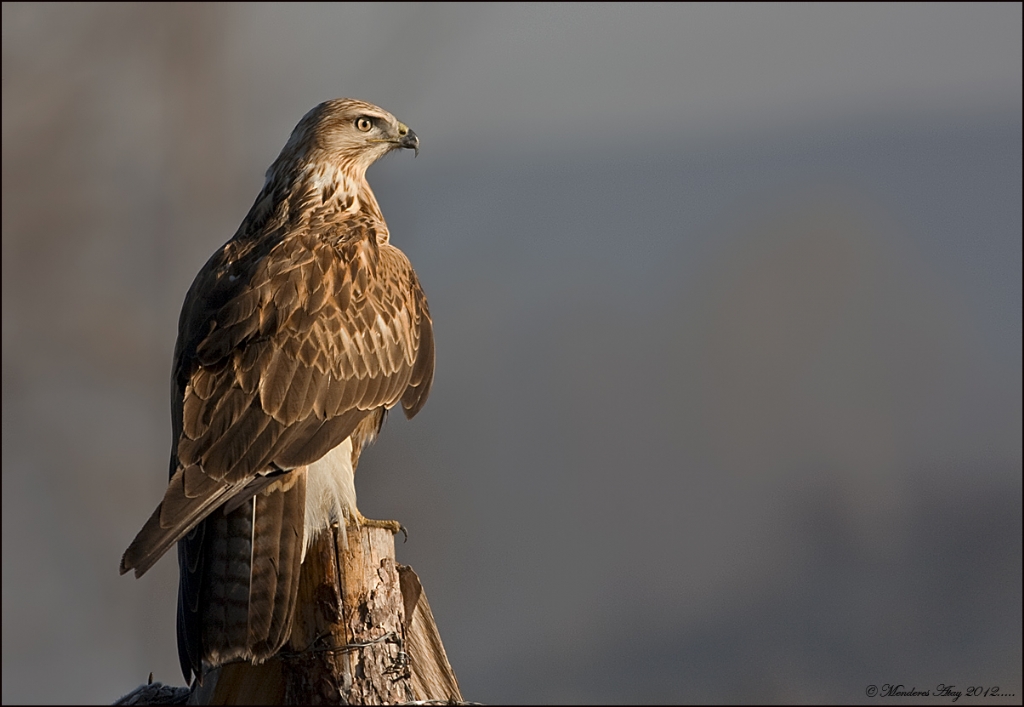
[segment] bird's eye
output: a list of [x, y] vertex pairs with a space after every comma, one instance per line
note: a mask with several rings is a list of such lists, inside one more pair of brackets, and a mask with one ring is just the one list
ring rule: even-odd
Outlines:
[[373, 123], [371, 119], [365, 116], [356, 118], [355, 125], [359, 131], [363, 132], [367, 132], [373, 127]]

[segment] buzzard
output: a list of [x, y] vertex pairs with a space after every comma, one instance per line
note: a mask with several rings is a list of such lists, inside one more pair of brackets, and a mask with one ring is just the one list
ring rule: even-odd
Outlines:
[[389, 231], [364, 173], [371, 164], [394, 149], [419, 149], [417, 134], [380, 107], [350, 98], [322, 102], [303, 117], [267, 173], [264, 186], [236, 233], [200, 270], [186, 296], [180, 316], [172, 370], [172, 442], [169, 485], [160, 504], [123, 555], [119, 571], [143, 575], [174, 543], [178, 543], [179, 585], [177, 624], [179, 659], [187, 683], [213, 667], [238, 659], [259, 663], [274, 655], [289, 638], [302, 560], [315, 537], [333, 523], [377, 524], [397, 530], [397, 522], [367, 520], [357, 510], [353, 475], [362, 449], [374, 440], [389, 409], [400, 403], [409, 419], [423, 408], [435, 371], [432, 323], [421, 285], [406, 256], [389, 242]]

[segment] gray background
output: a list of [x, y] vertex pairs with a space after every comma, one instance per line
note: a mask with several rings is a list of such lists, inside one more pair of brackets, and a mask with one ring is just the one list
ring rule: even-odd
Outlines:
[[140, 581], [117, 575], [118, 557], [163, 494], [169, 445], [168, 374], [179, 306], [195, 272], [240, 222], [296, 120], [320, 100], [345, 94], [380, 104], [421, 135], [421, 154], [392, 156], [369, 172], [396, 242], [410, 256], [428, 293], [436, 326], [438, 365], [431, 401], [412, 423], [395, 414], [359, 472], [360, 507], [367, 515], [400, 519], [411, 532], [397, 556], [420, 573], [466, 698], [481, 701], [864, 701], [867, 684], [994, 686], [1021, 696], [1021, 157], [1021, 4], [873, 6], [25, 5], [3, 4], [3, 702], [110, 701], [147, 678], [180, 685], [173, 628], [177, 565], [167, 557]]

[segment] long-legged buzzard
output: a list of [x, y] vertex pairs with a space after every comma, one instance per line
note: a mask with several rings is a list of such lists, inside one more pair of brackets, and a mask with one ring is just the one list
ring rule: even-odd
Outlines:
[[357, 100], [337, 99], [320, 104], [303, 117], [267, 174], [265, 185], [235, 235], [209, 259], [190, 287], [181, 312], [172, 373], [172, 447], [169, 484], [163, 499], [123, 556], [120, 569], [141, 576], [177, 541], [179, 558], [178, 647], [184, 678], [238, 658], [260, 663], [276, 653], [289, 638], [302, 560], [313, 539], [333, 522], [368, 522], [355, 507], [354, 473], [361, 450], [376, 437], [387, 410], [401, 402], [408, 418], [416, 414], [426, 402], [434, 371], [432, 322], [421, 286], [406, 256], [389, 242], [389, 232], [364, 172], [386, 153], [399, 148], [419, 149], [416, 134], [384, 109]]

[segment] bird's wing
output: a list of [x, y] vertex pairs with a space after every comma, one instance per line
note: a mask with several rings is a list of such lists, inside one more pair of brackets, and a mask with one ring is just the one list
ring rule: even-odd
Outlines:
[[321, 233], [307, 232], [251, 241], [234, 238], [211, 259], [196, 278], [183, 306], [174, 366], [173, 424], [177, 442], [172, 458], [171, 480], [162, 502], [123, 556], [121, 570], [143, 574], [166, 550], [213, 511], [268, 475], [279, 474], [315, 461], [346, 439], [369, 411], [401, 402], [410, 418], [423, 406], [432, 380], [434, 359], [432, 325], [422, 290], [406, 256], [388, 244], [377, 245], [373, 222], [358, 216]]

